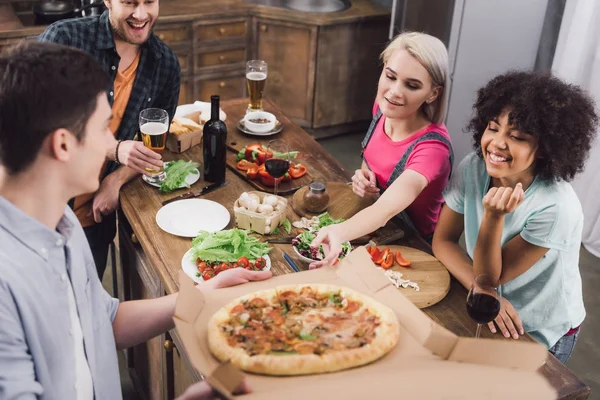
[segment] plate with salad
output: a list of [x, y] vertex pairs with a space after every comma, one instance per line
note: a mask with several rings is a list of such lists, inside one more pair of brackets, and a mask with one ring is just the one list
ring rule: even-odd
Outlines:
[[271, 249], [266, 242], [262, 242], [256, 237], [249, 235], [248, 231], [241, 229], [231, 229], [212, 233], [202, 231], [192, 240], [192, 247], [184, 255], [181, 262], [183, 271], [196, 282], [201, 282], [212, 278], [225, 270], [239, 267], [255, 271], [271, 269], [271, 262], [268, 253]]
[[172, 161], [164, 162], [165, 178], [160, 182], [154, 182], [147, 176], [143, 175], [142, 178], [145, 182], [160, 189], [164, 193], [169, 193], [175, 190], [183, 188], [188, 188], [200, 179], [200, 173], [198, 169], [200, 164], [192, 161], [178, 160], [176, 161]]

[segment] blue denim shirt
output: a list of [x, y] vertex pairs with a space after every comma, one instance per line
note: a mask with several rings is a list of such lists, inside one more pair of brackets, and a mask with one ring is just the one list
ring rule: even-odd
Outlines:
[[96, 400], [122, 399], [116, 349], [112, 327], [119, 303], [104, 290], [98, 278], [92, 255], [84, 233], [73, 212], [67, 206], [56, 230], [52, 230], [28, 215], [0, 195], [0, 399], [49, 399], [64, 400], [76, 398], [75, 384], [76, 380], [74, 347], [67, 295], [69, 279], [72, 285], [82, 330], [85, 350], [92, 377]]

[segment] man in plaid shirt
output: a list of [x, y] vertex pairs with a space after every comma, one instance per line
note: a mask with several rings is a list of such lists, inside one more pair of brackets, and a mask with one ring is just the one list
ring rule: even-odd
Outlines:
[[108, 248], [116, 233], [116, 210], [121, 186], [146, 168], [161, 167], [162, 161], [159, 155], [147, 149], [138, 141], [134, 141], [138, 128], [138, 117], [141, 110], [148, 108], [161, 108], [167, 110], [171, 121], [178, 101], [180, 85], [180, 66], [174, 53], [152, 32], [159, 13], [158, 0], [104, 0], [109, 9], [100, 16], [65, 20], [52, 24], [39, 36], [38, 40], [53, 42], [79, 48], [94, 56], [111, 78], [111, 86], [106, 90], [113, 116], [110, 128], [117, 140], [107, 153], [108, 162], [103, 169], [100, 187], [96, 193], [75, 197], [72, 206], [83, 227], [92, 251], [100, 279], [106, 267]]

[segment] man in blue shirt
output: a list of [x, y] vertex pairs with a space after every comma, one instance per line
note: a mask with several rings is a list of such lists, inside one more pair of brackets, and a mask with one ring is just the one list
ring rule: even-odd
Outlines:
[[[79, 50], [51, 43], [28, 43], [0, 54], [0, 168], [3, 176], [0, 185], [0, 399], [80, 399], [113, 400], [121, 397], [116, 351], [145, 341], [175, 326], [172, 320], [177, 294], [155, 299], [120, 303], [102, 288], [84, 232], [67, 202], [74, 196], [95, 191], [99, 185], [99, 173], [113, 137], [109, 127], [112, 116], [105, 92], [110, 79], [93, 57]], [[204, 290], [268, 278], [270, 273], [236, 269], [223, 272], [202, 286]]]

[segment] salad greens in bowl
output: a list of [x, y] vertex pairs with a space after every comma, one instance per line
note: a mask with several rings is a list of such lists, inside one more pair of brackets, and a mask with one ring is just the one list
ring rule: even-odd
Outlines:
[[[305, 231], [293, 238], [292, 241], [292, 245], [293, 249], [299, 257], [299, 258], [308, 263], [321, 260], [325, 257], [322, 244], [317, 247], [319, 248], [311, 248], [310, 245], [316, 236], [318, 231]], [[350, 242], [346, 242], [342, 243], [342, 250], [337, 259], [342, 259], [350, 253], [352, 249]]]

